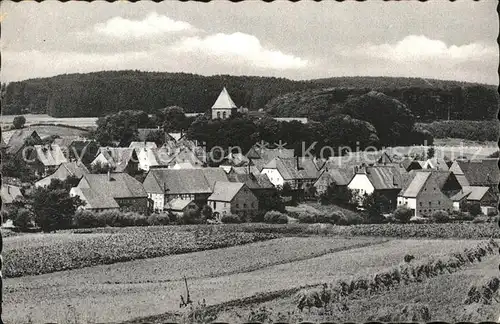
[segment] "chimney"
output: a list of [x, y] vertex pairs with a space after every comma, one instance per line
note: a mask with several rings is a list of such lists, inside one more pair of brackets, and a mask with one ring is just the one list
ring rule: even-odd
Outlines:
[[10, 194], [10, 186], [7, 185], [7, 193]]
[[111, 172], [109, 168], [108, 167], [107, 175], [108, 181], [111, 181]]
[[297, 170], [300, 170], [299, 162], [299, 158], [300, 157], [296, 156], [296, 166]]
[[396, 186], [398, 185], [396, 181], [396, 178], [394, 174], [393, 177], [393, 185]]

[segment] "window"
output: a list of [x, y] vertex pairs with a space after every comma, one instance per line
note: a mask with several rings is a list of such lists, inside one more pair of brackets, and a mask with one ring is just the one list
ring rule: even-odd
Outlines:
[[244, 208], [247, 208], [247, 204], [245, 202], [244, 204]]
[[220, 112], [217, 112], [217, 117], [219, 120], [221, 116]]
[[226, 113], [224, 110], [223, 115], [223, 119], [227, 118], [226, 117]]
[[422, 206], [422, 202], [419, 202], [419, 205]]
[[237, 208], [239, 208], [239, 204], [237, 202], [236, 207]]
[[429, 201], [429, 208], [432, 204], [431, 201]]
[[438, 205], [440, 205], [440, 201], [438, 201]]

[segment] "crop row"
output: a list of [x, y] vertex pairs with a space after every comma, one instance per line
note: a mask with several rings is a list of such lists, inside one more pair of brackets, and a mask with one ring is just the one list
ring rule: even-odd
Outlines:
[[220, 248], [244, 244], [276, 238], [277, 234], [221, 231], [214, 228], [207, 228], [190, 231], [179, 230], [175, 227], [138, 227], [124, 229], [120, 231], [113, 230], [109, 231], [104, 230], [86, 234], [65, 233], [49, 234], [36, 234], [32, 236], [14, 237], [5, 241], [3, 273], [5, 277], [15, 277], [40, 274], [105, 264], [184, 253]]
[[419, 282], [428, 278], [437, 276], [441, 274], [454, 272], [467, 265], [476, 262], [480, 262], [485, 255], [496, 253], [499, 245], [493, 240], [478, 244], [475, 248], [466, 249], [461, 252], [455, 252], [448, 255], [415, 262], [405, 262], [389, 269], [378, 272], [371, 277], [361, 277], [345, 281], [339, 280], [331, 285], [326, 283], [320, 288], [305, 289], [297, 293], [296, 298], [296, 305], [299, 310], [312, 307], [323, 308], [333, 304], [342, 303], [346, 297], [355, 293], [360, 293], [371, 294], [386, 290], [400, 284], [408, 284], [414, 282]]
[[492, 222], [486, 223], [467, 223], [449, 223], [441, 224], [437, 223], [429, 224], [367, 224], [346, 226], [342, 226], [327, 224], [287, 224], [283, 225], [267, 224], [240, 224], [234, 227], [247, 232], [272, 233], [276, 233], [290, 235], [307, 235], [316, 234], [346, 236], [369, 236], [384, 237], [407, 238], [433, 238], [437, 239], [456, 238], [469, 239], [500, 238], [500, 232], [497, 224]]

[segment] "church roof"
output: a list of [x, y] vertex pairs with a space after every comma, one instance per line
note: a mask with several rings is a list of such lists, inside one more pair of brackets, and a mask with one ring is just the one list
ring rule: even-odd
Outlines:
[[225, 87], [224, 87], [217, 99], [212, 107], [212, 109], [216, 108], [223, 109], [237, 108], [236, 104], [233, 101], [230, 96]]

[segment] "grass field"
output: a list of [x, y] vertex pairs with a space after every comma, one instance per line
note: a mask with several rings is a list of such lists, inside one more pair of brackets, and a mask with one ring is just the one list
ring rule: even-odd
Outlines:
[[441, 275], [421, 282], [398, 286], [388, 291], [374, 295], [367, 295], [359, 294], [346, 300], [348, 310], [336, 311], [328, 315], [322, 315], [316, 310], [300, 312], [295, 306], [294, 296], [289, 296], [282, 298], [276, 298], [269, 301], [252, 303], [238, 307], [232, 307], [220, 310], [217, 317], [217, 321], [232, 323], [238, 321], [248, 320], [252, 311], [271, 320], [281, 319], [290, 323], [298, 320], [309, 321], [316, 323], [328, 321], [337, 322], [355, 322], [360, 323], [370, 321], [382, 311], [396, 314], [401, 304], [422, 303], [429, 307], [432, 321], [456, 322], [471, 321], [469, 322], [496, 321], [500, 313], [500, 308], [496, 302], [491, 305], [480, 305], [478, 309], [463, 304], [471, 284], [474, 284], [492, 276], [498, 276], [498, 256], [490, 256], [482, 262], [471, 265], [461, 271]]
[[[60, 118], [52, 117], [48, 115], [44, 114], [25, 114], [24, 116], [26, 119], [26, 126], [33, 124], [63, 124], [72, 126], [85, 127], [95, 127], [96, 125], [97, 117], [77, 117], [73, 118], [69, 117], [65, 118]], [[3, 127], [12, 125], [13, 120], [17, 115], [0, 115], [0, 125]]]
[[[41, 138], [49, 137], [50, 136], [57, 135], [61, 137], [71, 137], [75, 136], [80, 137], [85, 137], [89, 135], [89, 131], [69, 127], [50, 125], [35, 125], [33, 126], [28, 126], [23, 129], [27, 130], [27, 131], [31, 130], [35, 130]], [[17, 130], [9, 130], [7, 131], [2, 131], [2, 137], [4, 141], [8, 142], [10, 138]]]
[[[4, 323], [26, 322], [30, 319], [34, 322], [49, 322], [68, 323], [68, 317], [78, 318], [78, 322], [96, 321], [101, 322], [123, 321], [134, 318], [179, 311], [180, 294], [185, 294], [184, 282], [180, 279], [185, 275], [190, 278], [188, 282], [192, 300], [201, 301], [204, 297], [210, 306], [253, 296], [318, 284], [322, 282], [376, 272], [402, 262], [404, 254], [411, 253], [418, 259], [464, 249], [478, 242], [471, 240], [397, 240], [385, 241], [380, 238], [343, 238], [314, 236], [310, 237], [285, 237], [272, 240], [214, 250], [104, 265], [34, 276], [4, 279]], [[20, 236], [18, 244], [22, 241]]]

